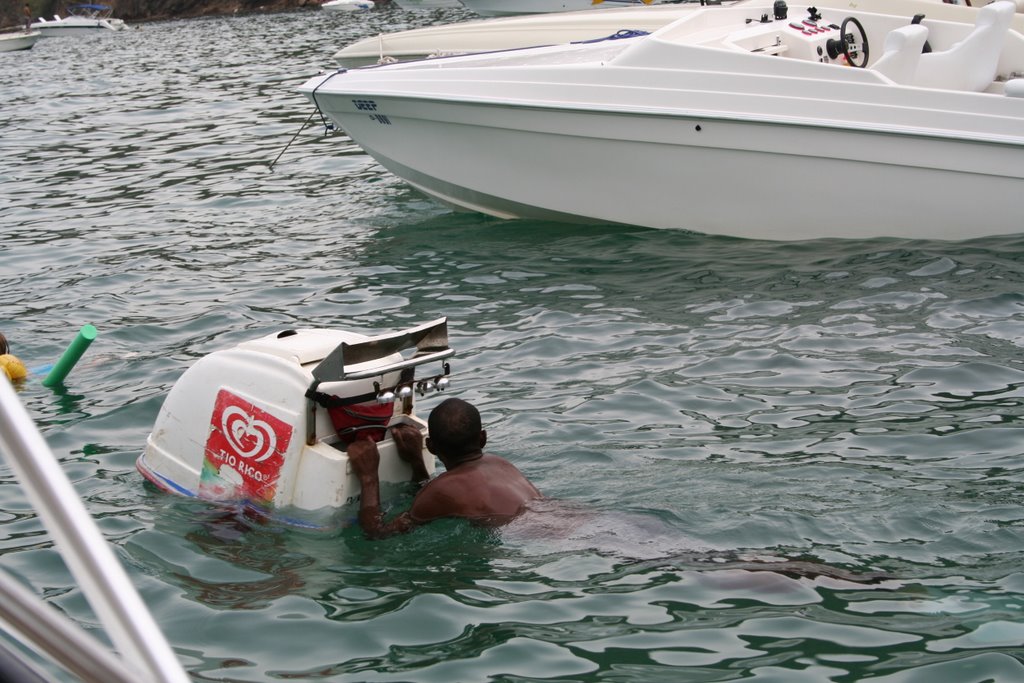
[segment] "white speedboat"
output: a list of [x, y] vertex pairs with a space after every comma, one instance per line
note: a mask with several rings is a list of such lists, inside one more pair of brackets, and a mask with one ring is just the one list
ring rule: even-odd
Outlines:
[[373, 0], [330, 0], [321, 5], [322, 10], [333, 11], [360, 11], [372, 9], [376, 6]]
[[[346, 453], [348, 443], [363, 436], [376, 440], [380, 451], [380, 482], [393, 485], [411, 480], [411, 468], [399, 457], [389, 429], [398, 424], [410, 424], [424, 432], [427, 424], [413, 413], [415, 395], [446, 388], [451, 370], [445, 359], [455, 354], [449, 346], [445, 318], [398, 333], [372, 337], [341, 330], [309, 329], [287, 330], [205, 356], [182, 375], [165, 400], [137, 468], [148, 481], [169, 492], [242, 507], [293, 525], [315, 528], [342, 527], [354, 514], [360, 491], [358, 479], [350, 470]], [[415, 368], [435, 361], [441, 363], [438, 372], [416, 379]], [[433, 457], [424, 461], [428, 472], [434, 471]]]
[[[341, 66], [350, 67], [387, 62], [549, 45], [602, 38], [624, 31], [656, 31], [699, 7], [695, 2], [618, 8], [600, 11], [588, 10], [481, 19], [451, 24], [443, 24], [371, 36], [352, 43], [335, 53], [334, 57]], [[922, 13], [931, 18], [974, 24], [978, 9], [932, 0], [856, 0], [859, 10], [907, 17]], [[1017, 0], [1018, 12], [1011, 26], [1024, 33], [1024, 0]], [[845, 7], [851, 0], [822, 0], [817, 7]]]
[[958, 239], [1022, 231], [1020, 201], [1024, 180], [1024, 35], [1009, 29], [1015, 7], [1000, 1], [978, 11], [975, 25], [862, 12], [848, 9], [792, 7], [766, 2], [696, 10], [648, 36], [366, 67], [317, 76], [300, 87], [312, 102], [388, 170], [430, 195], [456, 207], [501, 217], [618, 223], [762, 239], [893, 237]]
[[40, 31], [43, 38], [73, 35], [84, 35], [102, 32], [123, 30], [126, 26], [124, 21], [111, 16], [111, 7], [97, 4], [78, 4], [67, 7], [68, 15], [64, 17], [55, 15], [51, 21], [42, 18], [31, 24], [31, 28]]
[[541, 13], [551, 13], [592, 9], [647, 5], [664, 2], [669, 0], [460, 0], [461, 4], [466, 8], [481, 16], [487, 16], [494, 17]]
[[20, 31], [4, 33], [0, 33], [0, 52], [6, 52], [31, 49], [41, 36], [40, 32], [35, 29], [30, 31]]
[[459, 8], [463, 5], [457, 0], [392, 0], [397, 6], [403, 9], [412, 10], [450, 8]]
[[592, 10], [511, 16], [437, 25], [368, 37], [346, 46], [333, 55], [342, 66], [356, 66], [376, 63], [382, 60], [400, 60], [521, 48], [603, 38], [623, 30], [653, 32], [700, 6], [694, 3], [681, 4], [643, 5], [598, 11]]

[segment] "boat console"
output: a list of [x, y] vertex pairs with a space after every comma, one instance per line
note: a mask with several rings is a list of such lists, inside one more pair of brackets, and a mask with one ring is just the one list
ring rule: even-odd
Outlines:
[[[637, 49], [637, 53], [657, 49], [654, 45], [722, 49], [737, 55], [779, 57], [791, 62], [859, 67], [864, 72], [835, 72], [829, 79], [857, 80], [862, 82], [895, 83], [953, 90], [984, 91], [1018, 76], [1024, 68], [1024, 47], [1019, 33], [1009, 31], [1015, 8], [1012, 2], [995, 2], [978, 10], [975, 24], [929, 20], [925, 14], [909, 17], [824, 7], [820, 10], [812, 6], [789, 7], [783, 0], [778, 0], [772, 5], [740, 5], [692, 14], [678, 20], [651, 35], [649, 45]], [[747, 60], [742, 65], [719, 54], [715, 61], [724, 68], [749, 73], [778, 73], [778, 66], [760, 66]], [[806, 70], [791, 63], [790, 75], [822, 78], [821, 73]], [[633, 62], [635, 55], [624, 56], [618, 63]], [[871, 45], [882, 45], [883, 49], [872, 52]]]
[[812, 6], [806, 17], [790, 18], [785, 2], [776, 2], [774, 17], [764, 13], [758, 22], [750, 21], [747, 27], [729, 34], [723, 41], [724, 45], [740, 51], [770, 55], [786, 55], [792, 58], [827, 63], [843, 58], [848, 59], [867, 55], [866, 51], [855, 43], [853, 37], [841, 30], [841, 25], [826, 20]]

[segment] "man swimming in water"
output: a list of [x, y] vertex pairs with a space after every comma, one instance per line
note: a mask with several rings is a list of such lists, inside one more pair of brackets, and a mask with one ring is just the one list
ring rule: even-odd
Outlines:
[[[513, 464], [500, 457], [482, 452], [486, 442], [486, 431], [482, 429], [480, 414], [474, 406], [460, 399], [450, 397], [433, 409], [428, 420], [427, 450], [440, 459], [446, 471], [426, 484], [416, 496], [410, 509], [385, 523], [380, 510], [378, 469], [380, 456], [375, 442], [364, 438], [349, 445], [347, 455], [362, 487], [359, 520], [368, 538], [379, 538], [406, 532], [417, 526], [445, 517], [463, 518], [484, 526], [500, 526], [513, 520], [522, 512], [529, 501], [539, 499], [543, 496]], [[423, 441], [421, 433], [413, 425], [395, 425], [391, 430], [400, 457], [412, 466], [414, 479], [421, 481], [428, 479], [422, 451]]]

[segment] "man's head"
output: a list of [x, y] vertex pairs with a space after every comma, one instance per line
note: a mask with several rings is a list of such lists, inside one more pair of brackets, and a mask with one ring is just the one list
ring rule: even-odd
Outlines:
[[448, 398], [433, 409], [428, 419], [429, 436], [425, 442], [429, 451], [445, 461], [458, 462], [467, 457], [481, 452], [486, 442], [486, 433], [483, 429], [479, 412], [472, 404], [457, 398]]

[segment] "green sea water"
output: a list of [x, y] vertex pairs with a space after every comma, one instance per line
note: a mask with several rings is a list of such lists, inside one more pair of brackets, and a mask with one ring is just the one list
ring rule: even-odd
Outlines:
[[[146, 24], [118, 36], [42, 40], [31, 51], [4, 54], [0, 80], [0, 329], [29, 368], [52, 363], [85, 322], [100, 334], [62, 389], [46, 389], [36, 374], [18, 392], [184, 664], [195, 681], [501, 681], [1014, 682], [1024, 680], [1024, 406], [1024, 236], [957, 243], [883, 240], [756, 242], [614, 226], [568, 226], [453, 213], [416, 193], [375, 164], [341, 133], [307, 126], [272, 170], [267, 169], [312, 111], [294, 89], [349, 41], [381, 31], [467, 18], [463, 11], [407, 13], [396, 8], [356, 14], [309, 11]], [[481, 407], [493, 450], [513, 460], [548, 497], [535, 513], [496, 533], [449, 520], [380, 542], [366, 541], [357, 527], [328, 534], [257, 522], [208, 504], [157, 492], [133, 468], [166, 393], [185, 369], [209, 352], [292, 326], [332, 327], [369, 333], [393, 331], [448, 315], [455, 394]], [[0, 565], [91, 632], [105, 636], [10, 471], [0, 467]], [[437, 398], [418, 404], [424, 416]]]

